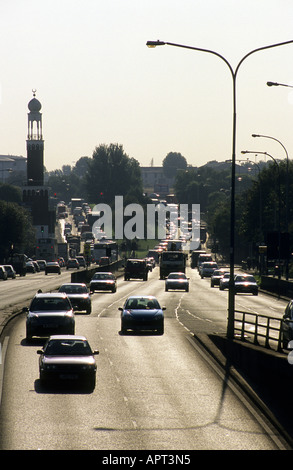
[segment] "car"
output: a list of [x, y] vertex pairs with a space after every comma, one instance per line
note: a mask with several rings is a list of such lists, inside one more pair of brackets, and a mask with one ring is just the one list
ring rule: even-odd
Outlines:
[[58, 264], [59, 262], [60, 267], [65, 267], [66, 263], [65, 265], [65, 261], [63, 257], [59, 257], [58, 260]]
[[287, 305], [282, 319], [281, 328], [281, 344], [284, 349], [287, 349], [288, 345], [288, 344], [293, 338], [293, 300], [290, 300]]
[[86, 262], [84, 256], [76, 256], [76, 258], [81, 268], [82, 267], [86, 267]]
[[61, 269], [59, 263], [55, 261], [53, 263], [53, 261], [51, 262], [47, 262], [45, 268], [45, 275], [47, 275], [49, 273], [58, 273], [60, 275], [61, 273]]
[[33, 261], [27, 261], [26, 264], [26, 272], [29, 273], [35, 273], [36, 271], [35, 265], [34, 265]]
[[228, 272], [221, 277], [219, 284], [219, 288], [220, 290], [224, 290], [229, 287], [230, 275], [230, 273]]
[[78, 260], [75, 258], [71, 258], [67, 260], [66, 268], [67, 270], [71, 268], [75, 269], [73, 268], [79, 269], [80, 266]]
[[35, 272], [40, 272], [40, 266], [39, 266], [37, 261], [34, 260], [32, 261], [35, 268]]
[[216, 262], [205, 262], [200, 266], [199, 271], [200, 275], [202, 279], [205, 277], [211, 277], [214, 271], [214, 270], [218, 268], [218, 266]]
[[187, 292], [189, 291], [189, 279], [184, 273], [178, 272], [173, 272], [168, 275], [168, 276], [165, 281], [165, 291], [168, 291], [169, 289], [184, 290]]
[[159, 334], [164, 334], [164, 313], [165, 307], [161, 307], [156, 297], [150, 295], [146, 296], [141, 296], [137, 295], [128, 297], [123, 306], [118, 308], [121, 312], [121, 333], [124, 334], [129, 330], [144, 331], [155, 330]]
[[83, 336], [73, 335], [51, 335], [42, 350], [37, 350], [39, 357], [39, 377], [41, 383], [68, 383], [76, 382], [88, 386], [91, 391], [95, 388], [96, 380], [96, 373], [97, 367], [94, 355], [100, 354], [98, 350], [92, 351], [87, 339]]
[[124, 271], [124, 280], [128, 280], [132, 278], [138, 279], [142, 279], [147, 282], [148, 276], [148, 271], [147, 264], [145, 259], [129, 259], [126, 261], [126, 265]]
[[74, 311], [86, 311], [87, 315], [91, 313], [92, 309], [91, 297], [88, 289], [85, 283], [68, 283], [61, 285], [58, 291], [66, 293], [68, 298], [69, 298]]
[[109, 265], [110, 263], [110, 258], [106, 256], [105, 257], [101, 257], [99, 260], [98, 264], [102, 266], [105, 265]]
[[4, 268], [7, 274], [7, 277], [10, 278], [15, 279], [16, 277], [16, 272], [13, 267], [14, 266], [8, 265], [3, 265]]
[[96, 272], [93, 276], [90, 282], [90, 290], [91, 292], [108, 290], [112, 291], [113, 293], [116, 292], [117, 288], [117, 283], [116, 278], [114, 274], [110, 272]]
[[249, 274], [242, 274], [238, 275], [235, 275], [234, 281], [235, 287], [235, 293], [251, 293], [254, 295], [258, 295], [258, 286], [256, 281], [253, 275]]
[[7, 272], [6, 271], [3, 265], [0, 265], [0, 279], [5, 280], [9, 279], [8, 278]]
[[228, 271], [224, 268], [220, 268], [222, 269], [215, 269], [211, 277], [211, 287], [218, 286], [219, 286], [220, 282], [220, 280], [224, 275]]
[[75, 318], [72, 306], [69, 299], [65, 293], [37, 293], [32, 300], [29, 308], [25, 307], [22, 312], [27, 313], [26, 322], [26, 340], [29, 341], [34, 337], [48, 337], [53, 334], [75, 334]]
[[39, 266], [41, 271], [45, 271], [46, 264], [47, 264], [46, 260], [37, 260], [37, 262]]

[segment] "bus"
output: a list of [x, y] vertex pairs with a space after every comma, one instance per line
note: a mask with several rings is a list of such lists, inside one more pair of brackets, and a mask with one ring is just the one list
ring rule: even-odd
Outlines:
[[117, 261], [118, 257], [118, 243], [114, 241], [110, 240], [101, 240], [101, 241], [94, 243], [93, 250], [93, 254], [94, 262], [99, 263], [99, 260], [104, 257], [108, 257], [110, 263]]
[[36, 259], [48, 261], [56, 261], [58, 258], [58, 248], [57, 239], [55, 238], [39, 238], [38, 240], [37, 238], [36, 255]]

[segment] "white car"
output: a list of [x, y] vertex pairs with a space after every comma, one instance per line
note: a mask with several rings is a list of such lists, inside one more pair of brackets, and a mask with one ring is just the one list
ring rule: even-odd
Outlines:
[[187, 278], [185, 274], [181, 272], [173, 272], [168, 275], [168, 276], [165, 281], [165, 291], [168, 291], [169, 289], [180, 290], [185, 290], [187, 293], [189, 290], [189, 278]]

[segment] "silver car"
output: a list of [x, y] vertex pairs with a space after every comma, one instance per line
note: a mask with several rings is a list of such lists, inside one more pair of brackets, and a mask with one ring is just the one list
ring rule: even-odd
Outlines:
[[189, 290], [189, 279], [184, 273], [178, 272], [173, 272], [168, 275], [168, 276], [165, 281], [165, 291], [167, 291], [171, 289], [178, 290], [185, 290], [187, 293]]
[[26, 324], [26, 337], [27, 341], [31, 340], [34, 336], [41, 337], [48, 337], [53, 334], [74, 334], [75, 330], [75, 318], [72, 306], [69, 299], [65, 293], [40, 293], [35, 295], [29, 308], [24, 308], [23, 311], [27, 313]]

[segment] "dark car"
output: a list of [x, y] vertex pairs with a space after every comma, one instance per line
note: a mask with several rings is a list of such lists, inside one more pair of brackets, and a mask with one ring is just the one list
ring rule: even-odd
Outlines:
[[161, 307], [157, 299], [152, 296], [131, 296], [126, 301], [123, 307], [118, 308], [121, 312], [121, 333], [125, 333], [129, 330], [137, 330], [142, 331], [155, 330], [160, 334], [164, 334], [164, 316], [163, 311], [166, 307]]
[[61, 270], [60, 266], [58, 262], [47, 262], [45, 268], [45, 275], [47, 275], [49, 273], [58, 273], [59, 275], [61, 274]]
[[66, 293], [68, 298], [69, 298], [74, 311], [86, 311], [87, 314], [90, 314], [92, 309], [91, 298], [90, 294], [87, 287], [85, 283], [68, 283], [60, 286], [59, 291]]
[[43, 337], [48, 337], [52, 334], [74, 334], [75, 330], [75, 316], [70, 301], [65, 293], [40, 293], [35, 295], [31, 303], [29, 309], [24, 307], [23, 311], [27, 313], [26, 324], [26, 338], [29, 342], [34, 336]]
[[138, 279], [143, 279], [145, 282], [148, 278], [148, 270], [147, 263], [145, 259], [128, 259], [124, 270], [124, 280], [130, 280], [131, 278]]
[[34, 265], [33, 261], [30, 260], [26, 262], [26, 272], [29, 273], [35, 273], [36, 271], [35, 265]]
[[228, 271], [224, 268], [220, 268], [222, 269], [215, 269], [211, 277], [211, 287], [218, 286], [220, 285], [220, 280], [227, 272]]
[[36, 351], [40, 355], [39, 362], [39, 374], [41, 382], [77, 382], [87, 386], [92, 390], [95, 388], [96, 378], [96, 371], [97, 367], [94, 355], [100, 354], [97, 350], [93, 352], [87, 340], [84, 336], [66, 335], [53, 335], [48, 340], [45, 345], [43, 350]]
[[75, 269], [73, 268], [79, 269], [80, 266], [78, 260], [75, 258], [71, 258], [67, 260], [66, 268], [67, 270], [71, 268]]
[[251, 293], [254, 295], [258, 295], [258, 286], [255, 279], [253, 275], [247, 274], [242, 274], [240, 275], [236, 275], [234, 280], [235, 286], [235, 292], [238, 293]]
[[189, 290], [189, 280], [185, 274], [180, 272], [174, 272], [169, 274], [165, 281], [165, 291], [167, 291], [171, 289], [176, 290], [185, 290], [187, 293]]
[[116, 278], [114, 274], [110, 272], [96, 272], [90, 282], [90, 291], [94, 293], [94, 292], [98, 290], [99, 291], [109, 290], [113, 292], [114, 293], [117, 289]]

